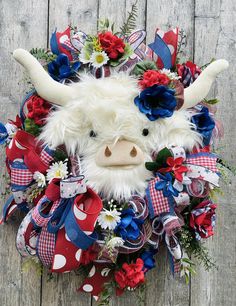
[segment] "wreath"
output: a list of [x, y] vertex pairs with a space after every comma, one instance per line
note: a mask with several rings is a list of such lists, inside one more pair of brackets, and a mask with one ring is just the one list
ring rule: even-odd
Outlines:
[[217, 98], [209, 101], [206, 97], [217, 74], [229, 66], [226, 60], [216, 60], [200, 68], [191, 61], [181, 62], [181, 54], [185, 37], [182, 31], [177, 28], [165, 32], [157, 28], [153, 43], [144, 44], [146, 33], [142, 30], [133, 31], [135, 12], [134, 5], [127, 21], [118, 32], [108, 20], [101, 21], [98, 34], [87, 34], [75, 27], [70, 26], [62, 33], [55, 31], [52, 35], [49, 49], [32, 49], [30, 53], [22, 49], [15, 50], [13, 56], [26, 70], [31, 80], [32, 87], [23, 101], [16, 119], [0, 125], [0, 142], [6, 146], [6, 172], [9, 179], [9, 197], [4, 205], [1, 222], [5, 222], [18, 208], [26, 213], [17, 232], [16, 247], [22, 258], [33, 258], [35, 262], [48, 268], [50, 272], [63, 273], [86, 267], [87, 274], [79, 290], [91, 293], [103, 305], [115, 291], [118, 296], [127, 291], [142, 290], [146, 283], [146, 273], [155, 266], [155, 256], [162, 242], [167, 248], [172, 273], [189, 279], [189, 273], [195, 273], [195, 264], [190, 258], [195, 258], [209, 268], [215, 265], [202, 242], [214, 234], [216, 215], [215, 194], [220, 191], [219, 178], [222, 173], [225, 178], [227, 166], [214, 150], [217, 140], [222, 134], [221, 125], [215, 118]]

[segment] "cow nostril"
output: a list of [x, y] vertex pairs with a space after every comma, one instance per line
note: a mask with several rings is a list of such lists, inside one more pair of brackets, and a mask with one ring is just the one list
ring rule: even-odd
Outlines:
[[107, 146], [104, 153], [106, 157], [110, 157], [112, 154], [112, 153], [109, 148], [108, 146]]
[[133, 146], [132, 150], [130, 151], [130, 155], [131, 157], [135, 157], [137, 155], [137, 151], [135, 147]]

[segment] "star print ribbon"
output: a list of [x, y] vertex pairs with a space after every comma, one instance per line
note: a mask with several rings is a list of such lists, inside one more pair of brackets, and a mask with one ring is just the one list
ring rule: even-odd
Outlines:
[[130, 35], [127, 39], [127, 41], [133, 50], [134, 52], [127, 60], [123, 62], [118, 66], [118, 70], [120, 71], [124, 71], [131, 70], [135, 64], [145, 59], [152, 59], [152, 50], [143, 42], [146, 36], [146, 32], [143, 30], [137, 30], [130, 34]]
[[[176, 147], [172, 147], [171, 150], [174, 158], [183, 157], [184, 161], [183, 165], [187, 167], [186, 177], [192, 180], [186, 186], [186, 191], [179, 192], [178, 196], [169, 196], [165, 197], [162, 190], [156, 190], [156, 183], [160, 181], [159, 176], [149, 182], [148, 187], [146, 191], [146, 196], [149, 208], [150, 215], [151, 219], [163, 213], [169, 213], [171, 209], [172, 201], [179, 206], [185, 206], [189, 204], [189, 195], [201, 196], [206, 190], [206, 185], [211, 184], [218, 186], [219, 177], [218, 172], [216, 165], [217, 160], [217, 156], [213, 154], [206, 152], [201, 152], [194, 154], [190, 154], [186, 156], [183, 148]], [[199, 189], [196, 191], [197, 187]]]

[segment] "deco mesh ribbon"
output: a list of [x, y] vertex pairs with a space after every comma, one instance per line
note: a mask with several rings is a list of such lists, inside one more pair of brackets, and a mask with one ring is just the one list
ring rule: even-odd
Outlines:
[[[193, 263], [188, 257], [201, 248], [200, 241], [214, 234], [216, 205], [211, 196], [215, 187], [219, 188], [220, 169], [218, 156], [211, 152], [214, 136], [222, 134], [214, 119], [214, 112], [203, 96], [195, 103], [197, 98], [185, 93], [193, 82], [199, 83], [198, 77], [207, 73], [190, 61], [183, 63], [178, 57], [178, 39], [182, 32], [176, 27], [165, 32], [157, 27], [152, 44], [145, 44], [146, 34], [145, 30], [127, 31], [124, 26], [119, 33], [114, 33], [108, 21], [104, 22], [98, 34], [90, 35], [75, 27], [68, 27], [65, 31], [53, 33], [50, 42], [50, 50], [43, 51], [44, 67], [49, 75], [48, 84], [53, 79], [54, 88], [63, 89], [54, 100], [55, 90], [50, 89], [43, 96], [41, 87], [37, 87], [24, 98], [15, 121], [9, 120], [7, 124], [0, 124], [0, 143], [6, 146], [6, 170], [9, 178], [8, 187], [10, 193], [3, 208], [0, 223], [6, 222], [17, 209], [21, 209], [25, 214], [16, 235], [16, 248], [23, 258], [36, 256], [50, 272], [63, 273], [75, 270], [85, 265], [90, 271], [78, 291], [90, 292], [97, 301], [113, 287], [117, 296], [144, 285], [147, 271], [155, 267], [155, 256], [161, 243], [166, 246], [172, 273], [189, 277]], [[85, 82], [92, 75], [93, 84], [100, 84], [94, 94], [91, 85], [84, 96], [93, 95], [87, 104], [94, 102], [92, 112], [85, 104], [78, 112], [76, 91], [69, 93], [75, 82]], [[113, 88], [104, 85], [104, 90], [109, 93], [109, 100], [105, 94], [100, 97], [99, 90], [104, 79], [113, 75], [114, 71], [118, 82], [120, 74], [132, 76], [127, 83], [122, 79], [119, 90], [113, 93]], [[60, 145], [50, 145], [45, 139], [45, 130], [66, 103], [67, 112], [62, 121], [57, 117], [56, 131], [51, 128], [52, 138], [59, 133]], [[135, 87], [132, 92], [132, 105], [116, 112], [114, 101], [118, 96], [121, 107], [123, 90], [135, 82]], [[26, 59], [28, 55], [33, 64], [39, 56], [37, 49], [33, 49], [30, 55], [21, 50], [16, 50], [14, 57], [21, 62], [18, 57], [23, 52]], [[82, 124], [79, 128], [73, 128], [73, 116], [67, 116], [69, 111], [75, 112]], [[89, 123], [88, 119], [94, 115], [98, 120], [104, 114], [113, 114], [99, 125], [95, 119]], [[135, 172], [127, 184], [126, 175], [136, 167], [142, 169], [141, 175]], [[133, 190], [127, 197], [119, 193], [120, 188]], [[100, 188], [97, 179], [102, 182], [105, 178], [109, 180], [106, 187]], [[97, 177], [100, 170], [106, 167], [105, 177]], [[97, 95], [104, 103], [104, 109], [97, 105]], [[86, 141], [77, 141], [77, 135], [80, 131]], [[109, 124], [114, 121], [116, 125], [115, 130], [109, 131]], [[132, 189], [132, 180], [143, 180]], [[188, 244], [198, 246], [191, 253]], [[206, 68], [210, 75], [218, 69]], [[94, 149], [92, 141], [101, 145], [98, 149]], [[87, 172], [94, 170], [93, 181]], [[176, 112], [182, 114], [178, 125]], [[97, 127], [104, 129], [104, 134], [96, 131]], [[117, 145], [121, 148], [118, 153], [113, 151]], [[46, 72], [36, 63], [42, 75]], [[83, 104], [83, 95], [80, 91], [81, 97], [79, 105]], [[64, 93], [70, 101], [63, 102]], [[174, 131], [169, 129], [169, 124], [176, 127]], [[131, 125], [133, 129], [132, 136], [128, 132]], [[112, 171], [116, 171], [117, 176], [111, 176]], [[118, 183], [122, 186], [112, 191]], [[96, 168], [103, 157], [103, 164]], [[130, 113], [135, 112], [134, 121]], [[105, 163], [112, 159], [114, 164]], [[81, 77], [85, 70], [86, 78]], [[137, 186], [143, 186], [141, 192]], [[64, 123], [64, 130], [59, 128]], [[140, 132], [140, 137], [133, 136]], [[29, 70], [31, 78], [33, 69]], [[99, 151], [103, 154], [97, 158]]]

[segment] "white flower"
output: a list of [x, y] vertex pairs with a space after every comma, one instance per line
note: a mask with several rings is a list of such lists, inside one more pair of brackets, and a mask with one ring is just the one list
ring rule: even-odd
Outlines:
[[120, 247], [123, 246], [124, 242], [124, 240], [122, 238], [118, 237], [114, 237], [110, 239], [107, 243], [107, 247], [113, 249], [116, 247]]
[[38, 183], [38, 187], [42, 187], [46, 186], [46, 179], [44, 175], [45, 174], [40, 173], [42, 172], [36, 171], [33, 176], [33, 179]]
[[178, 73], [172, 72], [168, 69], [163, 68], [160, 72], [166, 75], [172, 80], [179, 80], [181, 77], [176, 74]]
[[63, 179], [67, 177], [68, 175], [67, 161], [62, 162], [62, 161], [58, 162], [53, 163], [47, 171], [47, 179], [50, 183], [54, 178], [59, 178]]
[[83, 47], [79, 56], [80, 63], [81, 61], [83, 64], [87, 64], [91, 62], [90, 61], [91, 54], [87, 49], [86, 47]]
[[105, 52], [106, 51], [102, 51], [100, 52], [93, 52], [91, 56], [90, 61], [95, 68], [98, 68], [104, 65], [108, 62], [109, 58]]
[[120, 220], [120, 214], [122, 214], [115, 209], [111, 210], [103, 209], [100, 213], [98, 217], [98, 222], [102, 229], [107, 229], [111, 230], [115, 229], [115, 228], [117, 224]]

